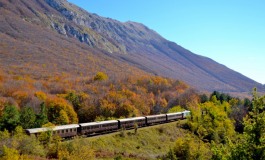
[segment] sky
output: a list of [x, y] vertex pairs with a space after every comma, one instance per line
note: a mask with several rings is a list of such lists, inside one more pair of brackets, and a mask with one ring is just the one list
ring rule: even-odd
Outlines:
[[95, 13], [101, 16], [118, 20], [122, 22], [133, 21], [141, 23], [154, 30], [165, 38], [178, 44], [196, 54], [208, 57], [260, 83], [265, 84], [265, 0], [67, 0], [75, 4], [91, 13]]

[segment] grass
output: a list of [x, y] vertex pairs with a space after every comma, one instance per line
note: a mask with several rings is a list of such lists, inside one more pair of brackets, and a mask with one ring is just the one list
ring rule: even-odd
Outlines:
[[156, 159], [166, 154], [173, 145], [178, 137], [183, 137], [190, 132], [181, 128], [180, 129], [179, 125], [186, 122], [184, 121], [175, 122], [148, 127], [138, 129], [137, 134], [134, 134], [134, 130], [128, 130], [123, 132], [125, 133], [119, 132], [111, 134], [95, 137], [86, 138], [85, 141], [88, 145], [89, 148], [94, 150], [96, 155], [97, 159], [107, 160], [116, 158], [116, 159], [120, 158], [125, 159]]

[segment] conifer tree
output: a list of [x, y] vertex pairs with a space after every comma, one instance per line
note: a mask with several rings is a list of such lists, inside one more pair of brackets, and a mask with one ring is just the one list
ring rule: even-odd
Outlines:
[[36, 116], [36, 122], [35, 127], [43, 127], [41, 126], [49, 122], [48, 120], [47, 111], [46, 107], [44, 102], [42, 103], [41, 104], [41, 109], [40, 113]]
[[21, 125], [24, 129], [33, 128], [35, 127], [36, 116], [32, 108], [28, 107], [24, 107], [21, 112], [20, 117], [20, 121]]

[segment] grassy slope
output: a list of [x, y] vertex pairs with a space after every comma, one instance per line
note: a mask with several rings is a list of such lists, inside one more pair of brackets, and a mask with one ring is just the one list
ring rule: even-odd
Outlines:
[[124, 159], [155, 159], [160, 156], [165, 155], [174, 144], [178, 137], [182, 137], [190, 133], [188, 131], [180, 128], [178, 124], [186, 122], [184, 121], [177, 121], [179, 122], [174, 122], [155, 126], [143, 128], [139, 128], [137, 134], [135, 135], [133, 130], [125, 131], [125, 137], [121, 136], [121, 132], [119, 132], [107, 135], [95, 137], [87, 138], [85, 140], [89, 147], [95, 151], [97, 159], [112, 159], [116, 157], [120, 156]]

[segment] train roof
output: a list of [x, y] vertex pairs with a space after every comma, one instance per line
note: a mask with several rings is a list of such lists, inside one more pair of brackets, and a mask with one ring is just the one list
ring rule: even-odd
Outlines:
[[118, 123], [118, 121], [116, 120], [110, 120], [106, 121], [100, 121], [96, 122], [82, 123], [78, 124], [83, 127], [85, 126], [98, 125], [107, 124], [114, 123]]
[[157, 115], [152, 115], [146, 116], [147, 118], [158, 117], [162, 117], [167, 115], [165, 114], [161, 114]]
[[57, 130], [61, 130], [68, 129], [77, 128], [80, 126], [77, 124], [68, 124], [70, 125], [65, 125], [50, 127], [37, 128], [29, 129], [24, 129], [31, 134], [42, 132], [44, 132], [50, 130], [56, 131]]
[[184, 113], [182, 112], [177, 112], [173, 113], [167, 113], [167, 115], [176, 115]]
[[119, 119], [120, 122], [130, 121], [139, 120], [145, 119], [145, 117], [133, 117], [131, 118]]

